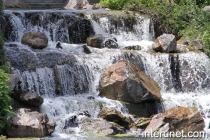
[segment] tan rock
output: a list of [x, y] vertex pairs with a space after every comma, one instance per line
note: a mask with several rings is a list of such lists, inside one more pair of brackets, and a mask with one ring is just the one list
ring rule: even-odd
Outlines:
[[151, 133], [155, 131], [162, 132], [172, 131], [175, 132], [179, 131], [181, 132], [182, 130], [187, 133], [187, 132], [192, 131], [201, 131], [203, 130], [205, 126], [204, 121], [200, 114], [200, 113], [196, 108], [190, 107], [181, 107], [179, 106], [168, 110], [164, 113], [162, 113], [155, 115], [152, 119], [150, 123], [147, 127], [144, 132]]
[[55, 128], [55, 122], [52, 120], [49, 121], [49, 120], [46, 114], [33, 111], [32, 113], [30, 109], [20, 108], [16, 113], [16, 115], [11, 118], [11, 125], [6, 128], [6, 131], [9, 137], [42, 137], [50, 135], [54, 130]]
[[176, 41], [176, 39], [174, 35], [170, 34], [164, 34], [160, 36], [156, 39], [154, 45], [153, 43], [153, 48], [155, 51], [164, 52], [168, 53], [171, 52], [175, 51], [177, 46]]
[[38, 32], [30, 32], [26, 34], [22, 37], [21, 43], [27, 45], [28, 45], [33, 48], [36, 49], [42, 49], [46, 47], [47, 47], [48, 43], [48, 39], [45, 35], [45, 34]]
[[109, 67], [105, 68], [103, 71], [100, 83], [101, 86], [100, 91], [100, 96], [109, 98], [110, 99], [119, 100], [124, 102], [133, 103], [140, 103], [146, 101], [153, 101], [160, 100], [161, 96], [160, 92], [160, 88], [158, 84], [151, 78], [141, 71], [133, 64], [127, 62], [123, 60], [122, 60], [118, 62]]
[[123, 134], [125, 133], [125, 129], [121, 126], [113, 122], [109, 122], [105, 120], [95, 119], [89, 118], [87, 118], [83, 120], [81, 126], [81, 133], [89, 134], [96, 135], [94, 134], [107, 135]]

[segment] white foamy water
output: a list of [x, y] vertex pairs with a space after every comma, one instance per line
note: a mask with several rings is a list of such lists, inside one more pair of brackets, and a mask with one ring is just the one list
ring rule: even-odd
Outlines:
[[[194, 107], [198, 108], [206, 123], [205, 131], [209, 131], [210, 115], [210, 103], [209, 99], [210, 93], [210, 59], [203, 53], [191, 52], [179, 53], [171, 55], [167, 53], [155, 53], [151, 50], [154, 37], [154, 29], [150, 19], [136, 15], [136, 23], [131, 27], [127, 27], [125, 20], [121, 20], [117, 27], [110, 21], [114, 20], [104, 16], [97, 17], [97, 21], [92, 21], [93, 28], [97, 34], [107, 35], [112, 37], [114, 36], [118, 41], [120, 49], [100, 49], [88, 47], [92, 53], [88, 54], [84, 54], [83, 44], [70, 44], [67, 25], [73, 22], [73, 20], [68, 21], [68, 19], [79, 19], [73, 13], [60, 11], [51, 12], [43, 11], [32, 11], [28, 12], [18, 11], [14, 13], [6, 11], [6, 14], [12, 15], [10, 20], [13, 30], [7, 38], [9, 42], [5, 43], [6, 56], [11, 62], [13, 69], [13, 73], [21, 74], [22, 87], [44, 97], [44, 103], [41, 107], [41, 111], [47, 114], [49, 118], [53, 118], [57, 123], [55, 131], [52, 136], [68, 139], [70, 134], [79, 135], [80, 127], [80, 121], [84, 115], [78, 115], [87, 111], [91, 117], [96, 118], [102, 106], [115, 107], [127, 116], [128, 111], [120, 102], [98, 97], [101, 73], [103, 69], [122, 59], [130, 62], [134, 64], [157, 82], [161, 88], [161, 93], [163, 98], [163, 102], [165, 110], [177, 106]], [[39, 31], [45, 33], [49, 40], [47, 48], [40, 50], [34, 50], [27, 46], [20, 43], [21, 36], [29, 31]], [[124, 47], [136, 45], [141, 46], [141, 50], [123, 50]], [[71, 124], [68, 123], [75, 115], [79, 117]], [[57, 49], [56, 44], [60, 41], [62, 49]], [[32, 17], [26, 17], [27, 13]], [[38, 19], [34, 18], [38, 15]]]

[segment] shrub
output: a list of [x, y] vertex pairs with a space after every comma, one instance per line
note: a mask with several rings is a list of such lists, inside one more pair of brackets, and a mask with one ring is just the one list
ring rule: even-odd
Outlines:
[[105, 6], [112, 9], [115, 9], [119, 10], [123, 8], [125, 3], [126, 3], [127, 0], [100, 0], [100, 3]]
[[1, 69], [0, 71], [0, 133], [1, 133], [6, 124], [7, 124], [9, 115], [11, 112], [11, 99], [9, 95], [10, 89], [11, 88], [7, 86], [7, 83], [9, 79], [7, 75], [8, 74], [5, 74]]

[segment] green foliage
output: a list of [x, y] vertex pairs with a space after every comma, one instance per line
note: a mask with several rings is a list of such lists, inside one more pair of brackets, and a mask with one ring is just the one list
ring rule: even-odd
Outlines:
[[9, 115], [11, 112], [11, 99], [9, 95], [10, 91], [10, 87], [6, 85], [9, 80], [8, 76], [1, 70], [0, 71], [0, 133], [1, 133], [6, 124], [7, 124]]
[[119, 10], [123, 8], [125, 3], [128, 1], [126, 0], [100, 0], [100, 3], [105, 6], [112, 9], [116, 9]]

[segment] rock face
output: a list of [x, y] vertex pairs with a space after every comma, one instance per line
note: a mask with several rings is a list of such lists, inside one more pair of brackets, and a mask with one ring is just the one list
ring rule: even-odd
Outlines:
[[64, 8], [68, 10], [77, 9], [87, 9], [87, 7], [90, 7], [89, 2], [86, 0], [69, 0], [67, 4]]
[[200, 114], [200, 112], [195, 108], [191, 107], [185, 108], [187, 107], [181, 107], [179, 106], [168, 110], [164, 113], [155, 115], [152, 119], [150, 123], [145, 130], [145, 132], [153, 132], [159, 130], [159, 132], [172, 131], [176, 132], [177, 131], [181, 131], [183, 130], [184, 132], [195, 131], [201, 131], [203, 130], [205, 126], [204, 121]]
[[83, 120], [83, 124], [81, 126], [81, 132], [94, 135], [94, 134], [107, 135], [124, 134], [126, 132], [124, 128], [113, 122], [109, 122], [105, 120], [101, 120], [97, 119], [85, 118], [87, 119]]
[[38, 32], [30, 32], [26, 34], [22, 37], [21, 43], [27, 45], [28, 45], [35, 49], [42, 49], [46, 47], [47, 47], [48, 43], [48, 39], [45, 35], [45, 34]]
[[105, 37], [101, 35], [94, 35], [96, 36], [88, 37], [86, 42], [88, 46], [94, 47], [97, 48], [118, 48], [118, 46], [117, 42], [115, 38], [107, 37]]
[[24, 0], [3, 0], [3, 4], [5, 8], [29, 8], [30, 7], [26, 2], [25, 4]]
[[68, 25], [69, 37], [71, 43], [86, 43], [86, 39], [89, 37], [94, 35], [95, 33], [91, 23], [90, 20], [86, 19], [83, 19], [79, 20], [75, 22], [72, 24], [70, 24]]
[[155, 40], [155, 42], [152, 46], [155, 51], [160, 52], [166, 52], [166, 53], [175, 51], [177, 46], [176, 41], [176, 39], [174, 35], [170, 34], [164, 34], [160, 36]]
[[38, 107], [41, 106], [44, 101], [42, 97], [38, 95], [27, 91], [23, 89], [18, 89], [20, 90], [15, 90], [14, 93], [14, 98], [22, 103], [26, 104], [26, 105]]
[[12, 87], [10, 88], [13, 89], [17, 86], [19, 81], [20, 81], [20, 75], [16, 74], [9, 74], [8, 76], [10, 79], [8, 83], [7, 82], [8, 86]]
[[6, 128], [6, 131], [9, 137], [42, 137], [50, 135], [54, 130], [55, 128], [55, 123], [53, 120], [49, 120], [46, 114], [40, 113], [35, 111], [33, 112], [29, 111], [31, 110], [29, 109], [22, 108], [17, 111], [15, 116], [12, 117], [10, 126]]
[[111, 66], [106, 68], [103, 70], [101, 79], [100, 84], [101, 88], [100, 89], [100, 96], [109, 98], [110, 99], [119, 100], [124, 102], [133, 103], [141, 103], [147, 101], [153, 101], [160, 100], [161, 96], [160, 92], [160, 88], [158, 84], [151, 78], [141, 71], [133, 64], [127, 62], [123, 60], [120, 60], [120, 61], [116, 63]]

